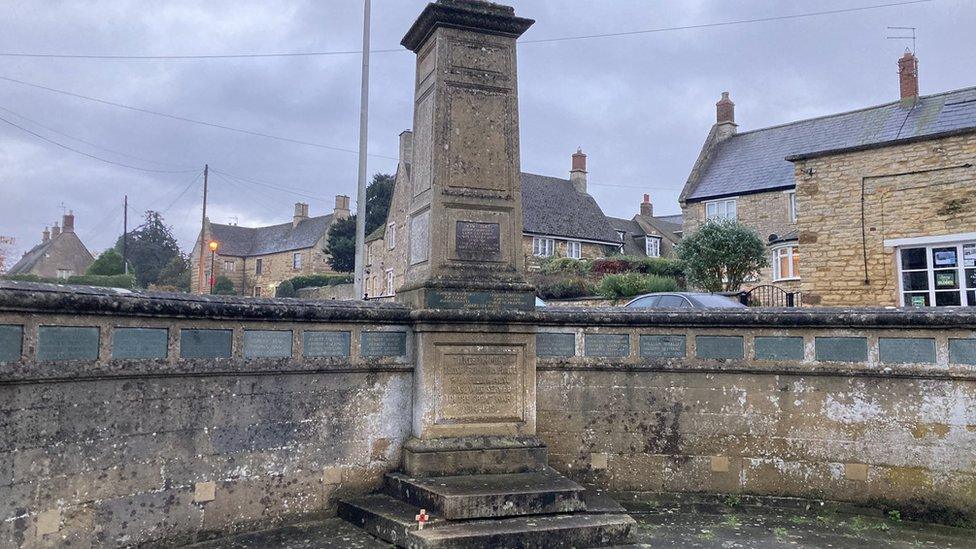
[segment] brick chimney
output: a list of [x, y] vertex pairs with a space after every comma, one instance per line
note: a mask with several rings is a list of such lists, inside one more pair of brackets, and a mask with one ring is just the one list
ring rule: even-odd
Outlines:
[[309, 207], [307, 203], [296, 203], [295, 205], [293, 221], [293, 228], [297, 226], [302, 220], [308, 219], [309, 215]]
[[72, 210], [70, 210], [65, 214], [63, 215], [62, 228], [62, 232], [67, 233], [74, 233], [74, 219], [75, 217]]
[[42, 233], [42, 243], [47, 242], [50, 240], [51, 235], [50, 231], [48, 227], [45, 227], [45, 228]]
[[350, 217], [350, 197], [343, 195], [336, 195], [335, 200], [335, 204], [333, 214], [335, 219], [344, 219]]
[[913, 100], [917, 98], [919, 94], [918, 71], [918, 60], [911, 51], [907, 50], [904, 54], [898, 61], [900, 88], [900, 97], [902, 101]]
[[52, 228], [51, 233], [51, 237], [52, 239], [58, 237], [61, 233], [61, 228], [57, 222], [55, 222]]
[[640, 216], [651, 217], [653, 216], [653, 205], [650, 200], [650, 194], [643, 194], [643, 201], [640, 206]]
[[729, 92], [722, 92], [721, 99], [716, 104], [716, 124], [724, 124], [726, 123], [735, 124], [734, 109], [735, 104], [732, 101], [729, 96]]
[[402, 164], [411, 164], [413, 155], [413, 134], [412, 130], [405, 130], [399, 134], [399, 162]]
[[585, 194], [587, 191], [587, 176], [586, 165], [587, 157], [579, 147], [577, 152], [572, 155], [572, 168], [570, 174], [570, 180], [573, 184], [577, 192]]

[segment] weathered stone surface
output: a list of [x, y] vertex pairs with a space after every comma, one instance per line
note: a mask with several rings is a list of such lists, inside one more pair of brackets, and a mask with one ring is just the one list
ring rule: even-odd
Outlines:
[[885, 363], [936, 363], [936, 345], [934, 339], [916, 338], [880, 338], [879, 345], [880, 360]]
[[867, 341], [865, 338], [853, 337], [818, 337], [815, 339], [816, 351], [815, 355], [817, 361], [851, 362], [863, 362], [867, 361], [868, 353]]
[[754, 341], [754, 346], [755, 358], [758, 360], [792, 360], [796, 361], [803, 360], [804, 356], [804, 342], [802, 337], [770, 337], [756, 337]]
[[292, 357], [293, 332], [289, 331], [277, 330], [244, 330], [244, 358], [288, 358]]
[[407, 351], [406, 332], [392, 331], [364, 331], [360, 336], [361, 354], [365, 357], [394, 357], [405, 356]]
[[572, 333], [552, 333], [547, 332], [536, 335], [536, 351], [537, 357], [570, 357], [575, 356], [576, 336]]
[[473, 549], [493, 546], [538, 548], [549, 547], [571, 548], [616, 546], [626, 541], [636, 521], [625, 514], [562, 514], [537, 517], [518, 517], [492, 521], [479, 521], [451, 524], [412, 533], [411, 538], [420, 540], [419, 547], [442, 548], [469, 548]]
[[319, 331], [305, 330], [303, 333], [303, 340], [304, 356], [309, 358], [330, 357], [349, 357], [351, 346], [351, 334], [347, 331]]
[[588, 357], [597, 357], [616, 358], [629, 356], [630, 352], [630, 336], [627, 334], [584, 334], [584, 355]]
[[537, 437], [473, 437], [469, 436], [460, 438], [412, 439], [404, 445], [402, 470], [411, 477], [426, 477], [453, 476], [467, 474], [500, 474], [544, 471], [547, 467], [547, 448]]
[[164, 328], [117, 328], [112, 331], [112, 358], [117, 360], [124, 359], [165, 359], [168, 355], [168, 330]]
[[744, 358], [743, 341], [743, 336], [714, 336], [700, 335], [696, 337], [696, 357], [706, 359], [731, 360], [738, 360]]
[[640, 335], [640, 358], [684, 358], [686, 355], [686, 337], [683, 335]]
[[0, 327], [0, 362], [14, 362], [21, 359], [23, 338], [23, 326], [4, 325]]
[[976, 339], [949, 339], [949, 353], [950, 357], [949, 362], [955, 364], [961, 364], [976, 365]]
[[61, 326], [39, 326], [38, 331], [38, 343], [37, 358], [41, 361], [90, 360], [97, 360], [99, 356], [100, 335], [99, 328], [95, 327]]
[[233, 334], [232, 330], [208, 329], [182, 329], [180, 335], [180, 356], [185, 359], [218, 358], [229, 358], [233, 355], [232, 344]]

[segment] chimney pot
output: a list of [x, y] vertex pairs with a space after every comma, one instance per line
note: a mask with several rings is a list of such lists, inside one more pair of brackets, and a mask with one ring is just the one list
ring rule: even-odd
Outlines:
[[55, 238], [59, 236], [62, 232], [62, 228], [59, 226], [57, 222], [56, 222], [52, 228], [51, 233], [51, 238]]
[[294, 214], [293, 219], [293, 227], [297, 227], [300, 222], [308, 218], [309, 207], [307, 203], [299, 203], [301, 202], [295, 204]]
[[48, 227], [45, 227], [45, 228], [42, 233], [42, 242], [48, 242], [50, 239], [50, 235], [51, 235], [50, 231]]
[[911, 51], [906, 50], [904, 54], [898, 61], [900, 88], [900, 98], [903, 100], [909, 100], [917, 98], [919, 94], [918, 69], [918, 60]]
[[643, 201], [640, 206], [640, 216], [651, 217], [653, 216], [653, 205], [650, 200], [650, 194], [644, 194]]
[[66, 233], [74, 233], [74, 217], [73, 210], [69, 210], [63, 217], [61, 232]]
[[716, 122], [720, 124], [728, 123], [735, 124], [734, 113], [734, 107], [735, 105], [729, 97], [729, 92], [722, 92], [721, 99], [716, 104]]
[[577, 192], [585, 194], [587, 191], [587, 156], [579, 147], [576, 152], [572, 156], [572, 168], [570, 174], [570, 180], [573, 184]]
[[350, 197], [343, 195], [336, 195], [335, 200], [334, 212], [333, 212], [335, 219], [344, 219], [350, 217], [350, 211], [349, 207], [350, 201]]
[[408, 129], [400, 133], [399, 138], [399, 162], [402, 164], [412, 164], [413, 148], [413, 131]]

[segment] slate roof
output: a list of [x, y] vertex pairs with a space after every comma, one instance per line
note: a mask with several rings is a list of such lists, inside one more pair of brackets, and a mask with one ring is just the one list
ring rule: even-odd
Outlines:
[[654, 218], [662, 228], [669, 230], [674, 233], [679, 233], [682, 231], [683, 219], [683, 214], [674, 214], [676, 215], [662, 216], [654, 216]]
[[6, 275], [16, 275], [29, 274], [32, 269], [44, 258], [47, 252], [53, 244], [54, 240], [50, 238], [48, 241], [37, 245], [30, 250], [12, 267], [7, 271]]
[[291, 222], [270, 226], [253, 228], [230, 225], [214, 224], [210, 225], [213, 238], [220, 243], [219, 254], [224, 256], [243, 257], [256, 256], [310, 248], [314, 246], [327, 232], [332, 223], [333, 214], [303, 219], [295, 228]]
[[523, 217], [523, 230], [528, 233], [619, 244], [617, 235], [604, 213], [597, 203], [590, 195], [577, 192], [570, 180], [527, 173], [521, 173]]
[[898, 102], [751, 131], [739, 133], [719, 143], [696, 186], [687, 196], [686, 200], [692, 201], [794, 186], [794, 166], [787, 158], [829, 151], [875, 146], [890, 142], [934, 136], [941, 134], [976, 129], [976, 87], [920, 97], [914, 107]]
[[[627, 219], [611, 217], [607, 217], [608, 221], [615, 230], [624, 231], [626, 234], [623, 243], [623, 255], [635, 256], [644, 255], [645, 249], [643, 242], [644, 231], [639, 224], [631, 219]], [[642, 239], [638, 244], [638, 238]]]

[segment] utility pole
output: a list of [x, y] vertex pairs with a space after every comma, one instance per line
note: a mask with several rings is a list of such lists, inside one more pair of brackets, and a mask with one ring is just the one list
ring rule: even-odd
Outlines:
[[123, 231], [122, 254], [124, 270], [124, 274], [128, 274], [127, 251], [127, 218], [128, 208], [127, 195], [124, 195], [124, 206], [123, 225], [124, 223]]
[[366, 199], [367, 139], [368, 133], [369, 68], [370, 28], [370, 0], [364, 0], [364, 16], [362, 68], [361, 103], [359, 157], [358, 185], [357, 194], [355, 256], [354, 292], [357, 299], [361, 299], [363, 295], [364, 255], [365, 235]]
[[199, 292], [203, 293], [205, 278], [204, 261], [205, 229], [207, 213], [208, 180], [209, 166], [205, 164], [203, 180], [203, 201], [201, 227], [200, 240], [200, 254], [198, 260], [198, 284]]

